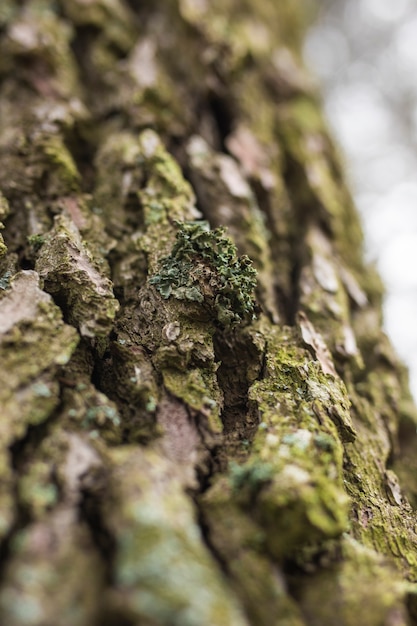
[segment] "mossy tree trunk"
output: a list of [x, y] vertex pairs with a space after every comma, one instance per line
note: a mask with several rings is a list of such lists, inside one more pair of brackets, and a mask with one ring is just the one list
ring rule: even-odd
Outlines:
[[320, 100], [299, 56], [307, 3], [293, 0], [20, 0], [2, 0], [0, 10], [0, 217], [5, 224], [0, 245], [0, 468], [0, 623], [9, 626], [397, 626], [416, 623], [416, 417], [407, 389], [406, 375], [381, 330], [381, 286], [373, 270], [363, 265], [361, 231], [338, 157], [322, 119]]

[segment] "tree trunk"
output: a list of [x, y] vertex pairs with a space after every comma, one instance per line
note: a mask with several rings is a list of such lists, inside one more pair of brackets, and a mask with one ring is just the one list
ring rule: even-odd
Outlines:
[[299, 0], [142, 0], [2, 0], [0, 11], [0, 216], [5, 225], [0, 243], [1, 422], [0, 439], [0, 531], [1, 545], [0, 624], [10, 626], [393, 626], [416, 623], [417, 538], [416, 415], [407, 388], [406, 374], [381, 329], [381, 285], [373, 269], [363, 265], [361, 231], [338, 157], [322, 118], [320, 99], [299, 55], [308, 4]]

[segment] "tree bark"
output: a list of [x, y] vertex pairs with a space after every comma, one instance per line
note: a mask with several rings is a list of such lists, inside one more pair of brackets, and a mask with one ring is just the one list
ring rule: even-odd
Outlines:
[[336, 150], [326, 128], [316, 87], [302, 64], [300, 49], [308, 7], [303, 1], [181, 0], [3, 0], [0, 10], [0, 218], [5, 223], [0, 244], [0, 347], [2, 364], [0, 450], [0, 623], [9, 626], [397, 626], [417, 623], [416, 413], [408, 392], [406, 374], [381, 329], [382, 287], [374, 270], [363, 263], [361, 229]]

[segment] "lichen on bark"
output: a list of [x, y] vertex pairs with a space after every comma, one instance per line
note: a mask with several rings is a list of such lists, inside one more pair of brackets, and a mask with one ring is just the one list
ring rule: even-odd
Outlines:
[[363, 262], [361, 229], [337, 154], [321, 112], [320, 98], [299, 53], [308, 3], [173, 0], [140, 3], [124, 0], [27, 0], [3, 3], [0, 9], [0, 345], [2, 366], [0, 444], [0, 622], [11, 626], [172, 625], [295, 626], [417, 624], [416, 483], [417, 417], [407, 389], [407, 376], [381, 329], [382, 289], [377, 275]]

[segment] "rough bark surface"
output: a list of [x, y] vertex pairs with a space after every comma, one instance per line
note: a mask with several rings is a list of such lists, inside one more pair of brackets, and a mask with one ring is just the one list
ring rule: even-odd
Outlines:
[[417, 623], [416, 415], [407, 390], [406, 376], [381, 329], [381, 286], [375, 272], [363, 263], [361, 231], [338, 157], [322, 119], [320, 100], [299, 56], [306, 2], [263, 0], [2, 0], [0, 10], [0, 217], [5, 224], [0, 242], [0, 469], [0, 623], [9, 626], [395, 626]]

